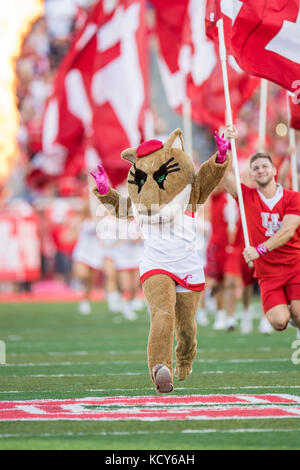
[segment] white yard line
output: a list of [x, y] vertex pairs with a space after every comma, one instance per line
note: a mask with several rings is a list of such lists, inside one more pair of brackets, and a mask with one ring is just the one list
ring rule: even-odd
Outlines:
[[[135, 363], [142, 363], [146, 362], [143, 360], [125, 361], [126, 360], [113, 361], [84, 361], [76, 362], [72, 361], [60, 362], [40, 362], [32, 363], [34, 362], [26, 363], [9, 363], [5, 364], [5, 367], [39, 367], [60, 366], [95, 365], [118, 364], [126, 364], [124, 365]], [[211, 363], [223, 363], [227, 364], [242, 363], [262, 363], [285, 362], [290, 363], [290, 358], [268, 358], [266, 359], [233, 359], [229, 360], [223, 359], [224, 360], [214, 359], [197, 359], [193, 362], [206, 364]]]
[[[130, 375], [142, 375], [147, 373], [147, 371], [139, 372], [132, 372], [117, 372], [113, 373], [103, 372], [95, 374], [96, 373], [79, 374], [73, 373], [75, 374], [26, 374], [26, 377], [98, 377], [101, 375], [111, 376]], [[199, 371], [200, 374], [208, 375], [209, 374], [213, 375], [214, 374], [240, 374], [240, 371], [225, 370], [221, 370], [213, 371], [207, 370], [209, 371]], [[282, 374], [282, 371], [275, 371], [264, 370], [260, 371], [247, 371], [247, 374]], [[12, 374], [6, 377], [10, 378], [15, 377], [23, 377], [16, 374]], [[298, 370], [293, 371], [288, 371], [289, 374], [299, 374]], [[287, 386], [283, 388], [290, 388]], [[262, 389], [263, 387], [257, 387]]]
[[213, 428], [211, 429], [186, 429], [179, 431], [159, 431], [155, 430], [151, 431], [130, 431], [101, 432], [97, 433], [89, 432], [82, 432], [74, 433], [70, 432], [62, 433], [52, 433], [30, 434], [19, 434], [15, 433], [5, 434], [0, 434], [0, 438], [22, 438], [61, 437], [98, 436], [127, 436], [131, 435], [170, 434], [201, 434], [220, 433], [224, 434], [231, 433], [290, 433], [299, 432], [300, 428], [287, 429], [265, 428], [267, 429], [257, 428], [244, 428], [236, 429], [220, 430]]
[[[92, 355], [99, 354], [99, 351], [95, 350], [96, 351], [61, 351], [43, 352], [43, 355], [48, 355], [52, 356], [59, 355], [87, 355], [91, 354]], [[104, 353], [108, 355], [139, 354], [145, 354], [145, 350], [135, 350], [125, 351], [112, 350]], [[236, 351], [234, 349], [224, 349], [220, 350], [213, 348], [209, 349], [197, 349], [197, 353], [228, 352]], [[272, 348], [266, 347], [256, 348], [256, 351], [265, 352], [272, 351]], [[26, 353], [17, 353], [11, 352], [10, 355], [13, 356], [26, 355]]]
[[[300, 385], [288, 385], [286, 386], [273, 384], [275, 385], [253, 386], [240, 386], [242, 387], [235, 386], [231, 387], [227, 386], [221, 387], [205, 387], [205, 391], [207, 392], [210, 390], [236, 390], [238, 394], [238, 390], [262, 390], [287, 389], [300, 389]], [[153, 391], [153, 387], [144, 387], [142, 388], [125, 388], [103, 389], [99, 388], [95, 389], [86, 389], [84, 388], [80, 390], [80, 393], [89, 392], [107, 392], [105, 393], [114, 392], [124, 392], [149, 391]], [[34, 392], [29, 391], [19, 390], [9, 390], [5, 391], [0, 391], [0, 394], [21, 394], [32, 393]], [[176, 391], [185, 391], [196, 390], [199, 392], [201, 391], [201, 387], [176, 387]], [[48, 390], [40, 390], [34, 393], [53, 393], [53, 388]], [[63, 393], [70, 393], [74, 394], [74, 390], [63, 390]], [[46, 374], [45, 377], [49, 377]], [[287, 395], [281, 395], [284, 396], [289, 396]]]
[[181, 431], [183, 434], [188, 433], [201, 433], [208, 433], [212, 432], [219, 433], [258, 433], [263, 432], [267, 433], [274, 432], [295, 432], [300, 431], [300, 429], [281, 429], [271, 428], [267, 429], [257, 428], [252, 428], [246, 429], [248, 428], [244, 428], [240, 429], [236, 429], [220, 430], [215, 429], [211, 430], [210, 429], [206, 430], [194, 430], [194, 429]]
[[[132, 364], [132, 361], [97, 361], [93, 362], [89, 361], [77, 362], [73, 362], [67, 361], [69, 362], [59, 362], [53, 363], [55, 362], [43, 363], [26, 363], [10, 364], [6, 364], [5, 367], [39, 367], [60, 366], [64, 366], [97, 365], [118, 364]], [[134, 363], [139, 362], [143, 363], [145, 361], [133, 361], [136, 362]]]
[[[139, 372], [141, 373], [135, 372], [130, 372], [122, 373], [124, 372], [112, 373], [108, 373], [102, 372], [104, 373], [92, 374], [42, 374], [26, 374], [26, 377], [77, 377], [98, 377], [98, 378], [102, 375], [116, 376], [125, 375], [141, 375], [145, 373], [143, 372]], [[10, 378], [13, 377], [17, 377], [19, 378], [23, 376], [21, 376], [14, 374], [9, 376]]]

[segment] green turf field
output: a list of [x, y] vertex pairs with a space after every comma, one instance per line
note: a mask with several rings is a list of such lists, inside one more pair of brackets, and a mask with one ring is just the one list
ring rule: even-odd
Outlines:
[[[94, 302], [92, 315], [85, 316], [78, 314], [74, 303], [0, 304], [0, 339], [6, 343], [6, 365], [0, 365], [0, 401], [123, 396], [142, 396], [157, 395], [148, 376], [146, 360], [146, 349], [149, 321], [147, 309], [140, 313], [137, 321], [126, 321], [120, 315], [109, 313], [106, 303]], [[147, 421], [129, 420], [115, 421], [0, 421], [0, 449], [183, 449], [300, 449], [300, 413], [298, 418]], [[184, 382], [175, 381], [175, 395], [246, 394], [284, 394], [300, 396], [300, 364], [293, 364], [291, 360], [296, 333], [294, 328], [288, 328], [285, 332], [264, 336], [255, 331], [246, 337], [237, 332], [214, 332], [210, 327], [198, 328], [198, 353], [191, 376]]]

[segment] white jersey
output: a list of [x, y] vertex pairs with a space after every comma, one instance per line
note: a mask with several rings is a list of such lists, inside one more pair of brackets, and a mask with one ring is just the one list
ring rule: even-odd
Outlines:
[[173, 278], [178, 285], [177, 291], [181, 291], [186, 289], [199, 291], [204, 289], [205, 278], [204, 274], [203, 263], [197, 245], [197, 223], [196, 214], [187, 212], [179, 214], [171, 223], [159, 224], [140, 224], [144, 239], [144, 252], [140, 267], [141, 282], [143, 282], [152, 275], [159, 274], [165, 274]]

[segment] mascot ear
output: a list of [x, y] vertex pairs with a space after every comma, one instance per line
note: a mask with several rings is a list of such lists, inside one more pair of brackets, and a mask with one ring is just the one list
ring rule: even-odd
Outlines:
[[184, 144], [182, 130], [178, 128], [172, 132], [168, 138], [168, 139], [164, 145], [164, 148], [171, 148], [173, 147], [178, 148], [178, 146], [176, 142], [177, 139], [177, 141], [180, 139], [181, 148], [184, 152]]
[[121, 154], [121, 158], [134, 164], [137, 158], [136, 149], [137, 148], [131, 148], [124, 150]]

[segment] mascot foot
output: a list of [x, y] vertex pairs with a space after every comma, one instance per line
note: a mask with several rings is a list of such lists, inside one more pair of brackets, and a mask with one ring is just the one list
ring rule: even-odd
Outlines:
[[192, 366], [177, 366], [176, 364], [174, 374], [176, 378], [180, 381], [185, 380], [192, 372]]
[[173, 387], [171, 375], [170, 371], [167, 367], [162, 364], [157, 364], [153, 369], [153, 375], [154, 381], [156, 385], [157, 391], [161, 393], [169, 393], [173, 391]]

